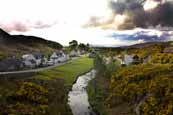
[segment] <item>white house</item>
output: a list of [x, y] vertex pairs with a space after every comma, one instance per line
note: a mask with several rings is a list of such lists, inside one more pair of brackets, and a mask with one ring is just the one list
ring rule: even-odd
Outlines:
[[121, 65], [125, 65], [123, 64], [128, 65], [132, 63], [133, 63], [134, 60], [133, 59], [134, 55], [126, 55], [128, 54], [124, 55], [123, 57], [120, 55], [119, 55], [114, 58], [118, 60], [119, 62], [120, 60]]
[[24, 55], [22, 56], [23, 62], [26, 67], [32, 68], [36, 67], [37, 64], [36, 59], [34, 56], [35, 55], [29, 54]]
[[76, 50], [78, 51], [72, 50], [69, 55], [72, 57], [76, 57], [80, 55], [80, 51]]
[[64, 53], [63, 51], [61, 56], [59, 56], [58, 61], [59, 62], [64, 62], [69, 60], [70, 59], [69, 55]]
[[50, 62], [52, 62], [54, 64], [58, 62], [58, 58], [59, 58], [56, 52], [54, 52], [50, 57]]
[[46, 60], [45, 59], [43, 54], [39, 53], [34, 53], [33, 56], [34, 56], [36, 60], [35, 59], [36, 63], [36, 67], [37, 66], [43, 65]]
[[70, 56], [68, 52], [65, 51], [63, 52], [66, 59], [66, 60], [70, 60]]
[[125, 55], [124, 58], [124, 64], [128, 65], [132, 63], [133, 63], [134, 60], [133, 59], [134, 55]]
[[30, 67], [31, 68], [40, 66], [44, 64], [46, 60], [44, 57], [44, 55], [40, 53], [35, 53], [33, 54], [26, 54], [22, 56], [23, 62], [26, 67]]
[[121, 63], [121, 65], [124, 65], [125, 64], [122, 56], [120, 55], [117, 56], [113, 58], [115, 59]]
[[68, 54], [66, 54], [62, 51], [58, 51], [60, 52], [55, 52], [50, 56], [50, 60], [49, 63], [52, 63], [53, 61], [53, 64], [64, 62], [70, 59]]
[[87, 52], [85, 50], [80, 50], [80, 55], [83, 55]]

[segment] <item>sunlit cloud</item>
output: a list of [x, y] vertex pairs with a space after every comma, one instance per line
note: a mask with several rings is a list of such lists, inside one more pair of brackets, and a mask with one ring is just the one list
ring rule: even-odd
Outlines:
[[144, 6], [144, 10], [149, 11], [147, 10], [151, 10], [157, 7], [160, 3], [160, 2], [152, 0], [147, 0], [144, 5], [143, 8]]

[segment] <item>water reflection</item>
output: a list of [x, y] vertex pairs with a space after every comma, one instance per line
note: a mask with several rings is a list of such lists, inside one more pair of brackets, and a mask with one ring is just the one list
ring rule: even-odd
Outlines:
[[93, 70], [88, 73], [79, 77], [74, 85], [73, 84], [72, 91], [69, 92], [69, 104], [72, 110], [73, 114], [74, 115], [95, 115], [95, 113], [91, 111], [93, 110], [89, 109], [91, 108], [89, 103], [88, 100], [88, 95], [86, 89], [87, 86], [89, 81], [94, 78], [95, 74], [95, 70]]

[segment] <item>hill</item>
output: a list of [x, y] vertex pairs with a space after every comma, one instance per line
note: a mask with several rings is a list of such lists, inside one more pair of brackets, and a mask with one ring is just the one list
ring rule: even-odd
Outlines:
[[143, 48], [152, 47], [156, 45], [162, 45], [163, 46], [170, 45], [171, 41], [167, 42], [148, 42], [144, 43], [136, 44], [130, 46], [124, 47], [126, 48], [141, 48], [139, 49]]
[[1, 28], [0, 31], [0, 57], [4, 57], [8, 56], [19, 55], [26, 53], [39, 52], [43, 52], [41, 53], [47, 54], [54, 51], [62, 48], [63, 46], [60, 44], [56, 42], [51, 41], [43, 39], [43, 38], [32, 36], [16, 35], [11, 35], [3, 30]]

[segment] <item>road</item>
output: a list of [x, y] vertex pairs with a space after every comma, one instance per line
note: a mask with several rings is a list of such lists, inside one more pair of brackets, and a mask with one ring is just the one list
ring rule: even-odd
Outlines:
[[0, 72], [0, 75], [11, 75], [20, 74], [31, 73], [35, 73], [46, 70], [50, 69], [63, 65], [67, 63], [69, 63], [79, 58], [80, 57], [77, 57], [73, 58], [69, 61], [61, 63], [58, 63], [52, 66], [50, 66], [41, 68], [26, 70], [16, 71], [4, 72]]

